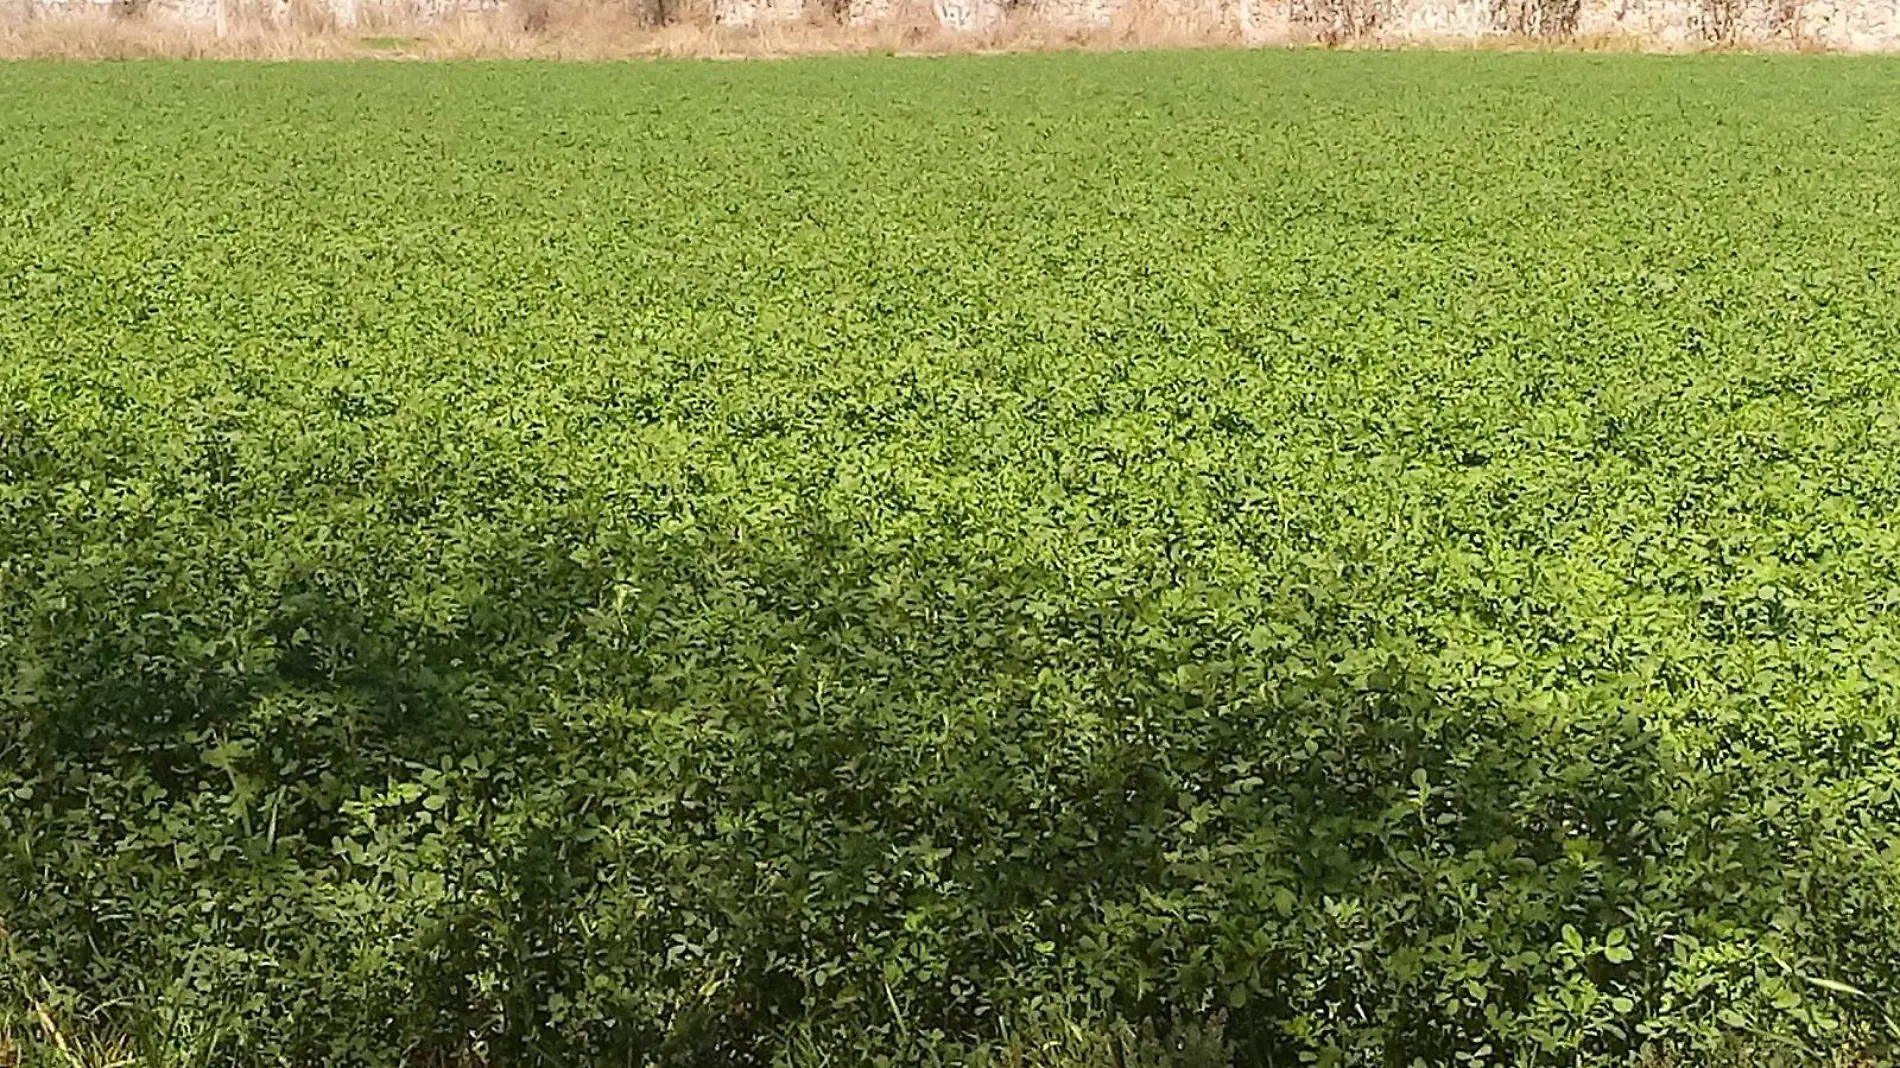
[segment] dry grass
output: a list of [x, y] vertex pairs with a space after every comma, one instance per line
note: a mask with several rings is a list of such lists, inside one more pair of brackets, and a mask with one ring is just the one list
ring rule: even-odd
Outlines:
[[[1566, 52], [1636, 54], [1674, 54], [1690, 52], [1735, 51], [1690, 43], [1647, 39], [1634, 33], [1582, 33], [1559, 37], [1503, 32], [1475, 36], [1451, 36], [1423, 40], [1386, 37], [1361, 42], [1345, 41], [1333, 46], [1342, 49], [1369, 47], [1385, 50], [1452, 50], [1506, 52]], [[1775, 52], [1788, 50], [1769, 41], [1747, 51]]]
[[1682, 51], [1633, 36], [1578, 36], [1555, 38], [1503, 33], [1473, 38], [1410, 39], [1377, 33], [1340, 40], [1294, 26], [1242, 28], [1232, 12], [1232, 0], [1125, 0], [1111, 20], [1099, 25], [1062, 24], [1020, 8], [983, 28], [961, 31], [941, 25], [927, 0], [904, 0], [873, 22], [837, 17], [846, 0], [806, 0], [804, 17], [743, 27], [721, 24], [712, 17], [711, 0], [500, 0], [498, 7], [430, 20], [403, 0], [360, 8], [355, 26], [340, 27], [317, 0], [291, 0], [273, 13], [259, 8], [270, 0], [235, 0], [222, 26], [181, 21], [156, 11], [128, 15], [110, 5], [68, 0], [76, 11], [27, 17], [25, 0], [0, 0], [0, 58], [110, 59], [168, 57], [278, 60], [532, 58], [577, 60], [676, 57], [759, 58], [827, 53], [914, 54], [1308, 45], [1356, 48], [1465, 48], [1517, 50]]
[[175, 57], [279, 60], [362, 58], [413, 59], [500, 58], [597, 59], [677, 57], [756, 58], [827, 53], [938, 54], [980, 52], [1233, 46], [1242, 42], [1235, 28], [1169, 11], [1164, 0], [1134, 0], [1106, 26], [1066, 26], [1024, 15], [1009, 15], [987, 27], [962, 32], [940, 24], [926, 5], [911, 4], [875, 21], [856, 23], [808, 18], [743, 27], [720, 25], [706, 14], [662, 23], [622, 8], [560, 0], [509, 0], [500, 8], [427, 21], [379, 12], [346, 29], [320, 19], [274, 23], [261, 19], [231, 20], [222, 36], [214, 27], [153, 16], [127, 18], [93, 10], [27, 19], [0, 19], [0, 57], [78, 59]]
[[31, 1008], [40, 1033], [13, 1035], [0, 1027], [0, 1068], [125, 1068], [133, 1068], [142, 1062], [130, 1041], [123, 1036], [97, 1034], [62, 1026], [45, 1007], [36, 1004]]

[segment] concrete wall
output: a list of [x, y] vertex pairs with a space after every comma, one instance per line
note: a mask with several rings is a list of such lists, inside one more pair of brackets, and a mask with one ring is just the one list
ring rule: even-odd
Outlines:
[[[795, 22], [826, 10], [855, 25], [897, 18], [934, 20], [953, 30], [977, 32], [995, 26], [1014, 12], [1061, 27], [1105, 27], [1138, 11], [1142, 17], [1228, 33], [1250, 42], [1303, 41], [1461, 42], [1501, 35], [1630, 39], [1657, 48], [1690, 48], [1716, 44], [1807, 46], [1852, 51], [1900, 51], [1900, 0], [712, 0], [715, 20], [736, 27]], [[124, 5], [144, 8], [150, 15], [214, 27], [232, 19], [291, 20], [309, 13], [343, 26], [354, 25], [367, 5], [398, 6], [408, 17], [425, 22], [458, 11], [499, 7], [505, 0], [18, 0], [22, 8], [39, 16]]]

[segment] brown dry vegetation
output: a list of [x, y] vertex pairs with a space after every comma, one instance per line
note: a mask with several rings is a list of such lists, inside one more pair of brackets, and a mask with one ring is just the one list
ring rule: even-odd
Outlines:
[[924, 5], [912, 5], [876, 22], [850, 23], [817, 15], [797, 21], [738, 27], [717, 24], [707, 12], [689, 11], [665, 20], [623, 6], [560, 0], [506, 0], [500, 8], [429, 20], [395, 10], [366, 11], [355, 27], [343, 28], [321, 17], [233, 17], [222, 35], [212, 25], [198, 25], [158, 16], [116, 17], [109, 9], [0, 20], [0, 56], [20, 58], [104, 59], [161, 57], [280, 59], [390, 58], [394, 59], [507, 58], [595, 59], [673, 57], [756, 58], [824, 53], [958, 53], [969, 52], [1234, 46], [1243, 42], [1234, 27], [1168, 10], [1152, 0], [1136, 0], [1106, 26], [1065, 28], [1027, 15], [1014, 15], [989, 28], [964, 32], [941, 25]]
[[144, 10], [139, 0], [115, 0], [111, 4], [71, 0], [75, 10], [51, 15], [22, 2], [0, 7], [0, 58], [112, 59], [131, 58], [224, 58], [261, 60], [531, 58], [572, 60], [669, 57], [766, 58], [829, 53], [920, 54], [1257, 46], [1278, 47], [1549, 49], [1604, 51], [1681, 50], [1632, 36], [1537, 33], [1531, 26], [1478, 37], [1417, 41], [1382, 35], [1375, 24], [1329, 29], [1319, 22], [1270, 37], [1249, 36], [1209, 7], [1161, 0], [1128, 0], [1106, 25], [1059, 25], [1020, 7], [991, 27], [963, 31], [942, 25], [926, 0], [904, 0], [879, 20], [858, 22], [843, 18], [824, 0], [807, 0], [805, 18], [743, 26], [722, 25], [712, 17], [709, 0], [501, 0], [495, 8], [430, 19], [404, 0], [362, 5], [356, 26], [341, 27], [315, 0], [292, 0], [273, 15], [254, 2], [234, 0], [222, 27]]

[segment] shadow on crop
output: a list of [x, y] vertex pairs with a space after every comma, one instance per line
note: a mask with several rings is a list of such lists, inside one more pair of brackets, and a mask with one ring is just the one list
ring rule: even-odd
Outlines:
[[[902, 1051], [975, 1040], [1036, 996], [1124, 1020], [1222, 1018], [1239, 1062], [1277, 1065], [1354, 1040], [1364, 1056], [1450, 1060], [1561, 978], [1641, 988], [1647, 962], [1559, 961], [1566, 929], [1610, 930], [1654, 891], [1656, 863], [1686, 840], [1649, 817], [1676, 797], [1653, 727], [1609, 698], [1557, 720], [1427, 685], [1398, 654], [1368, 662], [1336, 618], [1265, 645], [1158, 567], [1105, 594], [1067, 574], [937, 546], [867, 549], [841, 529], [814, 528], [767, 547], [730, 540], [600, 543], [580, 524], [531, 529], [493, 549], [488, 591], [448, 628], [409, 617], [386, 589], [346, 597], [336, 575], [291, 575], [253, 626], [275, 652], [241, 672], [192, 671], [198, 651], [163, 644], [180, 631], [101, 608], [80, 631], [47, 632], [11, 653], [16, 681], [33, 664], [34, 713], [12, 742], [28, 759], [9, 775], [49, 811], [72, 866], [7, 867], [8, 906], [48, 976], [100, 1000], [139, 997], [127, 968], [158, 942], [154, 920], [194, 893], [229, 911], [250, 898], [218, 895], [226, 882], [300, 903], [219, 934], [256, 948], [313, 929], [340, 943], [292, 973], [221, 975], [219, 982], [324, 992], [331, 1029], [253, 1031], [291, 1056], [337, 1055], [350, 1040], [409, 1050], [418, 1062], [620, 1059], [732, 1064], [766, 1059], [791, 1034]], [[98, 872], [171, 814], [188, 814], [195, 862]], [[139, 916], [72, 929], [32, 925], [34, 895], [130, 899]], [[380, 888], [356, 936], [312, 903], [349, 886]], [[1578, 1035], [1576, 1044], [1611, 1054], [1635, 1049], [1630, 1031]], [[389, 959], [370, 979], [342, 978], [363, 953]], [[1255, 623], [1292, 608], [1267, 600], [1246, 607]]]

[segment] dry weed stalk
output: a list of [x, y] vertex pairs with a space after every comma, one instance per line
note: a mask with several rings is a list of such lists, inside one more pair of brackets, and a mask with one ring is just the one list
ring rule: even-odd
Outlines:
[[[873, 10], [869, 0], [782, 0], [747, 26], [718, 20], [711, 0], [460, 0], [484, 5], [441, 16], [442, 0], [222, 0], [215, 25], [180, 21], [164, 10], [165, 0], [64, 0], [64, 10], [40, 6], [42, 0], [0, 0], [0, 57], [80, 59], [174, 57], [278, 60], [520, 58], [587, 60], [674, 57], [756, 58], [831, 53], [945, 54], [978, 52], [1314, 45], [1355, 48], [1459, 48], [1612, 51], [1681, 50], [1633, 36], [1578, 33], [1579, 0], [1492, 0], [1493, 32], [1472, 39], [1414, 40], [1391, 34], [1387, 24], [1395, 0], [1122, 0], [1106, 18], [1078, 15], [1061, 0], [1000, 0], [1000, 15], [963, 31], [944, 25], [937, 8], [944, 0], [893, 0]], [[1696, 26], [1707, 46], [1819, 49], [1802, 24], [1805, 0], [1698, 0]], [[1765, 3], [1771, 39], [1755, 42], [1749, 4]]]
[[842, 0], [812, 0], [802, 17], [735, 26], [715, 21], [708, 0], [502, 0], [496, 7], [432, 19], [418, 12], [362, 0], [352, 25], [342, 24], [321, 0], [231, 0], [225, 28], [177, 21], [155, 11], [120, 18], [91, 3], [79, 10], [0, 19], [0, 57], [91, 59], [168, 57], [269, 59], [400, 58], [437, 59], [489, 57], [575, 59], [786, 56], [825, 53], [947, 53], [1231, 45], [1240, 41], [1232, 23], [1157, 0], [1136, 0], [1103, 25], [1069, 25], [1021, 5], [1007, 7], [1001, 18], [966, 31], [944, 26], [927, 0], [902, 0], [874, 19], [854, 18]]

